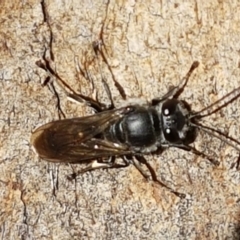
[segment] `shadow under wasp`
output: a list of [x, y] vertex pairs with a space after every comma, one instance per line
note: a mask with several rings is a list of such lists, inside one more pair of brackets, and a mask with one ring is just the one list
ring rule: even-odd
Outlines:
[[[202, 118], [210, 115], [218, 111], [235, 100], [240, 96], [240, 87], [235, 89], [214, 103], [198, 112], [191, 111], [189, 105], [184, 101], [178, 99], [189, 79], [194, 69], [198, 67], [199, 63], [195, 61], [184, 78], [183, 78], [178, 86], [174, 87], [162, 97], [153, 99], [151, 103], [141, 104], [130, 104], [124, 107], [119, 108], [115, 108], [109, 88], [105, 81], [103, 81], [105, 88], [111, 103], [108, 107], [104, 104], [89, 97], [80, 94], [67, 92], [67, 96], [77, 101], [84, 102], [95, 110], [95, 114], [83, 117], [54, 121], [41, 126], [32, 132], [31, 143], [39, 157], [51, 162], [74, 163], [89, 163], [86, 167], [78, 173], [82, 173], [100, 168], [117, 168], [126, 167], [132, 163], [146, 179], [151, 176], [152, 180], [156, 182], [181, 198], [186, 195], [174, 190], [158, 179], [155, 172], [144, 156], [151, 153], [160, 153], [163, 149], [174, 147], [190, 151], [211, 161], [214, 164], [218, 166], [219, 162], [210, 158], [204, 153], [199, 151], [189, 144], [194, 142], [197, 130], [202, 130], [230, 145], [240, 152], [240, 143], [236, 140], [216, 129], [202, 125], [200, 122]], [[52, 76], [62, 81], [60, 77], [48, 65], [38, 61], [37, 65], [45, 70]], [[148, 168], [150, 175], [141, 167], [142, 163]], [[122, 159], [122, 163], [115, 162], [117, 156]]]

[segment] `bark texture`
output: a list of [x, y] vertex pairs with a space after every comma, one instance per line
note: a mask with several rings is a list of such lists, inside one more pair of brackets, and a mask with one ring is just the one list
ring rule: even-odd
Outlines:
[[[47, 76], [46, 72], [36, 66], [35, 62], [43, 58], [44, 52], [55, 70], [64, 81], [76, 91], [92, 97], [97, 97], [103, 102], [108, 102], [101, 80], [103, 75], [109, 85], [115, 102], [121, 102], [121, 96], [115, 87], [114, 79], [124, 87], [127, 98], [141, 98], [149, 100], [166, 93], [171, 86], [176, 86], [188, 71], [193, 61], [198, 60], [201, 64], [194, 72], [189, 83], [180, 97], [190, 103], [195, 112], [209, 105], [240, 85], [240, 63], [239, 59], [240, 41], [240, 4], [238, 0], [226, 1], [83, 1], [53, 1], [13, 1], [1, 0], [0, 19], [0, 127], [1, 131], [0, 138], [0, 239], [179, 239], [240, 239], [240, 171], [232, 166], [237, 160], [239, 153], [230, 146], [207, 134], [199, 133], [194, 146], [220, 161], [220, 166], [214, 167], [207, 160], [179, 149], [168, 149], [161, 154], [147, 157], [160, 179], [178, 191], [186, 194], [186, 199], [180, 199], [163, 188], [145, 180], [133, 166], [124, 169], [98, 170], [79, 176], [76, 181], [68, 181], [67, 176], [78, 170], [83, 166], [76, 165], [52, 164], [38, 159], [32, 150], [29, 141], [33, 128], [57, 119], [61, 116], [56, 106], [57, 100], [50, 87], [42, 85]], [[240, 139], [240, 98], [219, 112], [207, 118], [205, 124], [220, 129], [236, 139]], [[92, 114], [92, 110], [83, 105], [69, 102], [61, 89], [56, 86], [62, 110], [68, 118]], [[100, 57], [96, 59], [92, 46], [92, 41], [103, 40], [105, 55], [110, 67]]]

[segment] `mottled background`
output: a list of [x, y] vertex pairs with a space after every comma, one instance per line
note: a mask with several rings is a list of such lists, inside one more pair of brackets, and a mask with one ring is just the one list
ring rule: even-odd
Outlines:
[[[79, 176], [76, 181], [68, 181], [67, 176], [80, 169], [79, 165], [52, 164], [38, 159], [32, 150], [29, 141], [33, 129], [40, 125], [59, 118], [56, 97], [48, 86], [42, 86], [47, 74], [34, 63], [42, 58], [44, 51], [52, 49], [54, 59], [51, 63], [56, 72], [76, 91], [92, 97], [98, 95], [100, 100], [107, 103], [107, 99], [101, 81], [101, 73], [110, 85], [115, 103], [120, 102], [121, 97], [114, 84], [113, 77], [124, 87], [128, 99], [136, 97], [150, 100], [154, 97], [161, 96], [172, 86], [178, 84], [188, 71], [193, 61], [198, 60], [201, 64], [194, 72], [187, 87], [180, 97], [190, 103], [193, 109], [197, 111], [215, 101], [240, 85], [240, 4], [238, 0], [226, 1], [103, 1], [33, 1], [13, 1], [1, 0], [0, 19], [0, 127], [1, 131], [0, 140], [0, 239], [9, 239], [166, 239], [240, 239], [240, 172], [233, 166], [239, 156], [236, 150], [213, 137], [200, 133], [194, 145], [220, 162], [220, 167], [215, 167], [205, 159], [179, 149], [168, 149], [160, 155], [152, 155], [147, 157], [160, 179], [178, 191], [186, 194], [186, 198], [182, 200], [152, 182], [147, 182], [133, 166], [123, 169], [98, 170]], [[240, 99], [206, 120], [206, 123], [219, 129], [238, 139], [240, 135]], [[56, 86], [62, 109], [68, 118], [92, 114], [92, 110], [83, 105], [69, 102], [61, 89]], [[96, 59], [91, 46], [92, 42], [100, 39], [104, 41], [106, 57], [113, 75], [101, 58]], [[79, 69], [87, 71], [92, 81], [85, 78]]]

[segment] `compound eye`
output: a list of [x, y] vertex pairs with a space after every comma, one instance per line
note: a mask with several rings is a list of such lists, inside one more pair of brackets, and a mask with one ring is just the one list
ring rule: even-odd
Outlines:
[[175, 143], [174, 142], [180, 141], [179, 140], [179, 136], [177, 131], [173, 129], [169, 128], [166, 128], [164, 131], [164, 135], [167, 141]]

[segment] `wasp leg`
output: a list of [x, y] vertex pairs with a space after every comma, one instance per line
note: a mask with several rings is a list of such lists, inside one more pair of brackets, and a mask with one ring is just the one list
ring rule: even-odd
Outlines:
[[66, 93], [66, 90], [65, 92], [66, 94], [69, 99], [72, 100], [82, 103], [83, 103], [92, 108], [97, 112], [100, 112], [105, 111], [110, 109], [104, 104], [100, 103], [100, 102], [89, 97], [84, 95], [80, 94], [73, 92], [75, 93]]
[[139, 162], [145, 165], [148, 169], [151, 175], [153, 181], [157, 183], [161, 186], [166, 188], [169, 191], [177, 196], [181, 198], [185, 198], [186, 195], [182, 193], [175, 191], [171, 188], [159, 180], [158, 180], [155, 172], [151, 165], [147, 162], [145, 158], [142, 156], [137, 155], [135, 157], [137, 161], [133, 161], [134, 166], [138, 169], [141, 174], [148, 180], [149, 179], [149, 175], [143, 170], [139, 163]]
[[200, 156], [204, 158], [205, 158], [213, 164], [213, 165], [218, 166], [220, 165], [219, 161], [216, 161], [218, 160], [212, 158], [205, 154], [206, 153], [201, 152], [194, 147], [193, 147], [189, 145], [179, 144], [172, 144], [170, 145], [168, 144], [165, 146], [170, 147], [176, 147], [182, 149], [186, 151], [189, 151], [196, 155]]
[[78, 102], [83, 103], [91, 107], [97, 112], [108, 110], [108, 107], [104, 104], [100, 103], [100, 102], [89, 97], [81, 94], [76, 93], [55, 71], [51, 68], [50, 64], [47, 59], [43, 58], [45, 62], [40, 61], [36, 62], [37, 66], [38, 66], [43, 69], [47, 72], [50, 78], [56, 79], [56, 81], [55, 81], [60, 88], [64, 91], [67, 97], [71, 100], [77, 101]]
[[[106, 65], [112, 76], [112, 79], [116, 88], [123, 99], [126, 100], [126, 94], [123, 88], [119, 82], [117, 81], [113, 72], [103, 50], [104, 49], [106, 50], [104, 46], [104, 44], [102, 40], [98, 41], [94, 41], [92, 45], [94, 51], [97, 58], [98, 58], [99, 54], [101, 56], [102, 60]], [[104, 78], [100, 67], [100, 65], [98, 62], [99, 67], [102, 77], [103, 82], [104, 82]], [[113, 103], [112, 101], [111, 103]]]
[[76, 179], [77, 176], [81, 174], [85, 173], [89, 171], [94, 171], [92, 170], [98, 169], [119, 168], [123, 168], [129, 166], [129, 161], [125, 161], [124, 159], [124, 164], [119, 164], [115, 163], [116, 156], [111, 156], [106, 162], [102, 162], [99, 160], [95, 160], [90, 163], [87, 167], [74, 173], [69, 176], [68, 177], [69, 180]]
[[132, 163], [137, 169], [144, 177], [144, 178], [149, 179], [150, 177], [148, 173], [143, 169], [139, 163], [140, 162], [135, 160], [136, 156], [132, 157], [134, 156], [123, 156], [123, 160], [129, 164]]
[[195, 61], [191, 66], [191, 67], [185, 77], [183, 78], [178, 86], [174, 87], [168, 92], [166, 94], [159, 98], [156, 98], [152, 99], [152, 104], [153, 106], [156, 105], [161, 102], [167, 99], [168, 98], [178, 98], [181, 93], [183, 92], [184, 88], [186, 85], [191, 75], [195, 68], [197, 68], [199, 64], [199, 62]]
[[114, 109], [115, 107], [110, 89], [106, 81], [102, 78], [102, 82], [105, 90], [107, 94], [108, 99], [110, 100], [110, 104], [108, 105], [106, 105], [100, 102], [99, 101], [84, 95], [77, 93], [72, 90], [71, 89], [72, 93], [69, 93], [65, 91], [65, 93], [67, 96], [69, 98], [78, 102], [83, 103], [84, 103], [95, 110], [96, 112], [100, 112]]
[[102, 80], [103, 84], [108, 97], [110, 101], [110, 105], [109, 105], [107, 110], [111, 110], [115, 108], [115, 107], [112, 96], [109, 86], [105, 80], [103, 78]]
[[102, 168], [100, 169], [117, 168], [123, 168], [129, 166], [129, 162], [125, 161], [124, 162], [123, 164], [115, 163], [115, 157], [111, 157], [107, 162], [101, 162], [97, 160], [92, 161], [87, 167], [77, 172], [79, 173], [76, 174], [82, 174], [86, 172]]

